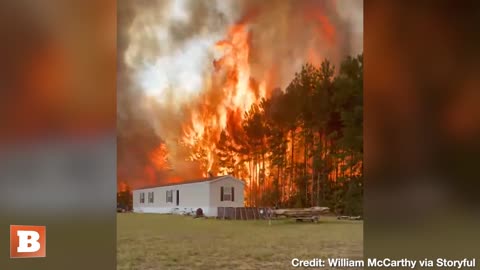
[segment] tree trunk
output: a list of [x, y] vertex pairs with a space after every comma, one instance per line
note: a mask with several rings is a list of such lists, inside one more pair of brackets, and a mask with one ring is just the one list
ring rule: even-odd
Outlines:
[[303, 179], [305, 179], [305, 188], [304, 186], [305, 192], [305, 207], [308, 203], [308, 192], [309, 182], [307, 176], [307, 170], [308, 172], [307, 164], [308, 160], [307, 159], [307, 152], [308, 138], [308, 133], [306, 128], [304, 124], [304, 157], [303, 175]]
[[254, 163], [253, 156], [251, 162], [250, 160], [251, 176], [250, 175], [251, 183], [251, 197], [252, 205], [250, 206], [254, 206], [254, 187], [255, 183], [254, 172]]
[[293, 188], [293, 184], [295, 180], [295, 162], [294, 158], [295, 140], [295, 129], [294, 127], [291, 131], [291, 173], [290, 186], [289, 195], [291, 195]]
[[[266, 183], [267, 181], [265, 171], [265, 153], [266, 151], [264, 147], [262, 147], [262, 193], [261, 191], [262, 197], [262, 203], [265, 204], [265, 200], [264, 197], [266, 189]], [[262, 206], [264, 206], [263, 204]]]

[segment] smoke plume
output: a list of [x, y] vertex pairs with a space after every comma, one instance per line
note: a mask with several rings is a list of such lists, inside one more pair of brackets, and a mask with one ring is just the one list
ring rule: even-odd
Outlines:
[[[118, 181], [129, 183], [133, 187], [202, 176], [205, 169], [197, 162], [187, 161], [191, 156], [192, 149], [184, 146], [186, 141], [192, 147], [194, 139], [215, 140], [228, 121], [238, 121], [244, 111], [260, 98], [269, 96], [274, 88], [284, 89], [295, 73], [306, 61], [318, 65], [325, 57], [337, 64], [344, 55], [361, 53], [362, 3], [354, 0], [335, 1], [331, 0], [227, 1], [220, 0], [132, 1], [123, 0], [118, 2], [118, 92], [117, 96], [118, 160]], [[163, 162], [158, 162], [158, 155], [163, 156]]]

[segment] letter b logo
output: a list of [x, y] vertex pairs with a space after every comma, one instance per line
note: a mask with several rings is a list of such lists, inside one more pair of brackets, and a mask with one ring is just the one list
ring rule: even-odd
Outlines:
[[32, 226], [14, 225], [10, 225], [10, 258], [21, 258], [42, 257], [46, 257], [46, 249], [45, 245], [46, 241], [46, 226]]

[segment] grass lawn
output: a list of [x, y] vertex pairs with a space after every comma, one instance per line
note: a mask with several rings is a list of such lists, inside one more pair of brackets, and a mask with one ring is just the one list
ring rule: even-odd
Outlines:
[[208, 219], [195, 219], [185, 216], [150, 214], [117, 214], [117, 269], [291, 269], [290, 263], [293, 258], [307, 259], [333, 257], [363, 258], [363, 221], [339, 221], [334, 218], [326, 217], [316, 224], [308, 222], [297, 223], [293, 220], [276, 220], [269, 226], [268, 221], [239, 221]]

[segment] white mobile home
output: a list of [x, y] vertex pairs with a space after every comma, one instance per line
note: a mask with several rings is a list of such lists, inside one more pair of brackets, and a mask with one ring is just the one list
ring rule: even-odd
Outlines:
[[217, 207], [244, 207], [244, 182], [231, 176], [222, 176], [189, 181], [180, 183], [149, 187], [138, 189], [133, 191], [133, 208], [134, 212], [147, 213], [170, 213], [178, 211], [192, 212], [201, 207], [205, 216], [217, 216]]

